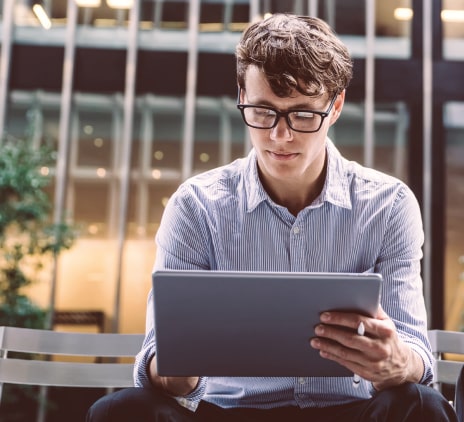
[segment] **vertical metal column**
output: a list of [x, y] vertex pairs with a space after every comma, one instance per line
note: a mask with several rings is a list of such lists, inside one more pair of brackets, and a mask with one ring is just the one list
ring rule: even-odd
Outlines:
[[308, 15], [313, 17], [317, 17], [318, 15], [318, 1], [320, 0], [308, 0]]
[[[249, 9], [249, 22], [253, 22], [257, 21], [260, 17], [260, 7], [259, 0], [250, 0]], [[252, 145], [250, 137], [250, 132], [246, 126], [244, 124], [244, 155], [247, 155], [250, 150], [252, 147]]]
[[[67, 26], [64, 55], [62, 89], [61, 96], [59, 129], [58, 152], [56, 164], [55, 186], [54, 209], [54, 216], [53, 220], [56, 225], [63, 223], [66, 203], [67, 188], [69, 172], [70, 146], [71, 141], [70, 136], [70, 126], [72, 106], [72, 92], [75, 57], [75, 41], [78, 9], [75, 1], [69, 0], [67, 7]], [[48, 328], [52, 329], [55, 306], [57, 277], [58, 257], [54, 256], [49, 304], [50, 310], [47, 324]]]
[[[425, 240], [423, 250], [423, 263], [422, 272], [423, 278], [426, 309], [432, 310], [432, 287], [431, 266], [432, 252], [431, 248], [432, 234], [432, 194], [431, 190], [432, 182], [432, 97], [433, 79], [432, 56], [432, 35], [433, 31], [432, 24], [432, 0], [424, 0], [423, 5], [423, 30], [422, 34], [423, 40], [423, 133], [423, 179], [422, 183], [423, 205], [422, 209]], [[429, 312], [429, 324], [431, 324], [431, 312]]]
[[[72, 175], [76, 173], [78, 157], [78, 150], [79, 146], [77, 141], [79, 138], [79, 115], [74, 106], [71, 110], [70, 121], [70, 150], [69, 155], [70, 157], [68, 165], [68, 173]], [[76, 204], [75, 179], [69, 177], [66, 189], [66, 203], [65, 208], [69, 214], [69, 218], [73, 221], [75, 217], [74, 212]], [[74, 143], [73, 140], [77, 140]]]
[[256, 21], [259, 17], [260, 11], [259, 3], [259, 0], [250, 0], [249, 11], [249, 21], [252, 22]]
[[118, 179], [117, 177], [120, 163], [122, 159], [122, 152], [117, 141], [118, 140], [122, 139], [123, 113], [123, 104], [124, 100], [121, 93], [116, 93], [112, 95], [113, 106], [111, 116], [111, 137], [114, 145], [112, 150], [111, 165], [112, 176], [110, 180], [109, 206], [107, 211], [108, 231], [109, 238], [113, 239], [117, 238], [118, 226], [118, 202], [119, 196], [118, 187]]
[[33, 94], [33, 98], [31, 106], [32, 116], [32, 123], [33, 133], [31, 134], [32, 148], [39, 148], [40, 146], [41, 140], [43, 136], [43, 109], [41, 105], [41, 92], [42, 91], [38, 90]]
[[260, 8], [261, 12], [261, 15], [259, 12], [254, 15], [252, 21], [255, 21], [263, 17], [267, 14], [272, 12], [273, 8], [272, 7], [272, 0], [262, 0], [261, 2], [260, 0], [260, 5], [254, 4], [251, 6], [254, 8]]
[[303, 0], [294, 0], [293, 9], [293, 13], [299, 15], [303, 15], [304, 13], [303, 8], [304, 10]]
[[121, 297], [123, 258], [127, 224], [128, 206], [130, 189], [131, 161], [133, 126], [133, 120], [135, 96], [135, 86], [137, 63], [138, 35], [139, 11], [140, 9], [139, 0], [134, 0], [130, 13], [128, 33], [128, 47], [126, 63], [124, 104], [124, 119], [122, 135], [122, 150], [120, 171], [119, 178], [120, 182], [119, 216], [117, 232], [116, 278], [116, 286], [114, 302], [112, 325], [112, 332], [119, 332], [120, 307]]
[[6, 113], [6, 108], [8, 92], [10, 66], [11, 60], [11, 51], [13, 27], [13, 23], [14, 16], [13, 16], [15, 0], [3, 0], [2, 33], [2, 40], [0, 58], [0, 144], [3, 138]]
[[335, 9], [335, 0], [326, 0], [325, 3], [325, 7], [326, 19], [325, 19], [330, 26], [335, 29], [336, 12]]
[[196, 92], [198, 52], [198, 38], [200, 11], [200, 0], [191, 0], [189, 3], [189, 30], [188, 57], [186, 81], [186, 91], [184, 126], [182, 150], [182, 181], [191, 176], [193, 167], [194, 131], [195, 133], [195, 108]]
[[233, 0], [224, 0], [223, 22], [223, 31], [230, 31], [230, 25], [233, 19]]
[[141, 131], [140, 140], [141, 144], [139, 154], [140, 163], [139, 168], [140, 180], [138, 186], [137, 215], [137, 233], [145, 235], [149, 216], [149, 189], [148, 178], [150, 174], [152, 156], [153, 156], [152, 150], [153, 128], [153, 112], [149, 105], [146, 95], [141, 102]]
[[399, 178], [403, 178], [404, 176], [405, 151], [407, 143], [406, 135], [408, 126], [408, 110], [404, 102], [396, 102], [396, 116], [395, 135], [393, 172], [394, 175]]
[[155, 29], [160, 29], [161, 27], [163, 8], [163, 1], [165, 0], [158, 0], [154, 2], [154, 16], [153, 20]]
[[[220, 100], [221, 105], [220, 108], [221, 111], [220, 116], [220, 134], [219, 157], [220, 155], [219, 164], [224, 165], [231, 161], [232, 141], [232, 130], [230, 106], [229, 105], [230, 99], [227, 97], [222, 97]], [[232, 109], [234, 113], [236, 109]]]
[[[66, 200], [69, 175], [70, 146], [71, 142], [70, 133], [70, 127], [72, 107], [72, 91], [74, 71], [75, 55], [75, 43], [78, 8], [74, 0], [68, 0], [67, 9], [67, 25], [64, 56], [59, 128], [58, 151], [56, 163], [54, 207], [54, 213], [53, 220], [56, 225], [62, 224], [64, 219], [64, 212], [66, 205]], [[48, 318], [45, 325], [47, 329], [53, 329], [53, 323], [55, 310], [58, 264], [58, 256], [55, 254], [53, 259], [49, 303], [49, 309]], [[48, 387], [42, 386], [39, 391], [40, 399], [40, 403], [37, 415], [37, 422], [44, 422], [46, 417], [46, 400], [48, 393]]]
[[374, 163], [374, 93], [375, 67], [375, 0], [365, 0], [366, 18], [365, 26], [366, 34], [366, 47], [365, 70], [365, 105], [364, 128], [364, 164], [368, 167], [373, 167]]

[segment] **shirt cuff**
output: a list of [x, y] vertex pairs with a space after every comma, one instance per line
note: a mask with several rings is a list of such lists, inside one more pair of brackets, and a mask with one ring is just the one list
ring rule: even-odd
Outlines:
[[175, 397], [174, 398], [178, 403], [178, 404], [187, 409], [193, 412], [196, 411], [199, 404], [205, 393], [207, 381], [207, 377], [200, 377], [197, 385], [193, 391], [187, 395], [183, 396]]
[[431, 384], [433, 379], [433, 375], [432, 362], [430, 362], [430, 359], [428, 355], [425, 351], [415, 344], [413, 344], [409, 343], [409, 345], [413, 351], [417, 353], [420, 357], [421, 358], [423, 363], [424, 369], [422, 376], [418, 384], [422, 384], [429, 385]]

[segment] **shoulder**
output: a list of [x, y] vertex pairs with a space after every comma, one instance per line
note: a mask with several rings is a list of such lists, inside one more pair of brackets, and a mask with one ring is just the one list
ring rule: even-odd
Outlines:
[[391, 197], [415, 196], [406, 183], [398, 178], [378, 170], [366, 167], [354, 161], [349, 161], [344, 159], [345, 163], [346, 175], [353, 193], [367, 192], [380, 197], [379, 200], [383, 196]]
[[248, 158], [240, 158], [226, 165], [192, 176], [181, 184], [172, 198], [177, 201], [190, 201], [199, 202], [205, 205], [210, 202], [228, 198], [237, 194], [239, 187], [242, 183], [249, 166]]
[[419, 230], [422, 223], [420, 207], [415, 195], [406, 183], [395, 177], [374, 169], [368, 168], [354, 162], [349, 162], [347, 166], [347, 176], [350, 181], [350, 194], [353, 206], [357, 210], [363, 212], [368, 212], [383, 215], [383, 218], [390, 223], [407, 230], [417, 227]]
[[344, 157], [340, 153], [330, 140], [327, 142], [328, 157], [327, 196], [335, 203], [350, 208], [358, 206], [371, 208], [382, 207], [388, 207], [389, 204], [394, 204], [399, 198], [406, 197], [415, 198], [413, 193], [406, 183], [402, 181], [398, 178], [375, 169], [364, 166], [355, 161], [351, 161]]

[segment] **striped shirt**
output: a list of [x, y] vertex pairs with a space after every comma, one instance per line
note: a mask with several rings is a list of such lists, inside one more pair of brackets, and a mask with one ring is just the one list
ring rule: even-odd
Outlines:
[[[432, 378], [432, 357], [427, 337], [426, 316], [419, 265], [422, 257], [423, 232], [419, 206], [411, 190], [401, 181], [343, 158], [331, 141], [327, 140], [327, 175], [323, 189], [318, 198], [295, 217], [286, 208], [274, 203], [259, 181], [255, 152], [230, 164], [193, 177], [183, 183], [168, 202], [156, 237], [157, 253], [154, 269], [278, 271], [311, 272], [374, 272], [382, 274], [381, 306], [394, 322], [400, 338], [421, 356], [425, 369], [421, 382], [427, 384]], [[201, 377], [196, 389], [187, 396], [176, 399], [183, 405], [194, 411], [201, 399], [225, 408], [236, 407], [270, 408], [283, 406], [316, 407], [332, 406], [371, 397], [374, 391], [371, 383], [362, 380], [359, 388], [353, 389], [351, 378], [309, 377]], [[147, 366], [155, 351], [152, 292], [148, 298], [145, 341], [137, 357], [134, 371], [135, 385], [148, 387]]]

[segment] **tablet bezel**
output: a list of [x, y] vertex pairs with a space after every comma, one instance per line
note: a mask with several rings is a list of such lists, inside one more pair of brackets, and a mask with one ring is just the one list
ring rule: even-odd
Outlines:
[[157, 368], [159, 375], [166, 376], [352, 376], [351, 372], [337, 363], [320, 357], [318, 351], [310, 346], [309, 341], [314, 335], [314, 327], [319, 321], [320, 312], [328, 310], [344, 310], [374, 316], [379, 305], [381, 274], [268, 272], [203, 271], [165, 270], [153, 272], [153, 282]]

